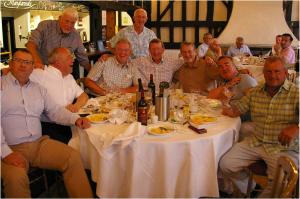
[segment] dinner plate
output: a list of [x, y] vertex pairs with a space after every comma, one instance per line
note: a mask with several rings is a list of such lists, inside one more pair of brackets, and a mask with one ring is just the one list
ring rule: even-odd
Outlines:
[[215, 117], [203, 115], [195, 114], [197, 115], [194, 115], [190, 116], [190, 120], [189, 123], [194, 127], [198, 129], [205, 128], [206, 128], [212, 125], [216, 124], [217, 120], [217, 117]]
[[100, 124], [106, 122], [108, 119], [108, 114], [92, 114], [90, 115], [89, 115], [85, 118], [87, 118], [93, 123]]
[[160, 124], [161, 125], [156, 125], [148, 127], [148, 129], [147, 129], [149, 134], [157, 136], [162, 136], [169, 135], [173, 133], [174, 133], [175, 129], [170, 125]]

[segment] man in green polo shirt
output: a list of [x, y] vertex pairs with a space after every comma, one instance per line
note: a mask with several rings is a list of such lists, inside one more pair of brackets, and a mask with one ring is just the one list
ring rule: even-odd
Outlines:
[[[249, 91], [246, 96], [239, 100], [230, 108], [223, 108], [223, 114], [232, 117], [237, 117], [249, 110], [253, 121], [255, 125], [255, 131], [252, 136], [233, 146], [231, 150], [224, 155], [220, 162], [220, 168], [225, 177], [233, 182], [236, 188], [242, 193], [246, 193], [248, 177], [247, 172], [243, 170], [254, 162], [261, 159], [265, 161], [268, 169], [267, 171], [269, 182], [271, 182], [274, 176], [278, 158], [283, 155], [288, 156], [294, 160], [297, 165], [298, 161], [298, 146], [299, 126], [298, 128], [299, 119], [298, 115], [299, 111], [299, 92], [297, 87], [286, 79], [287, 75], [287, 70], [283, 59], [279, 57], [269, 57], [265, 63], [263, 71], [265, 79], [265, 84], [257, 86]], [[271, 191], [271, 183], [269, 183], [261, 196], [264, 197], [270, 197]]]

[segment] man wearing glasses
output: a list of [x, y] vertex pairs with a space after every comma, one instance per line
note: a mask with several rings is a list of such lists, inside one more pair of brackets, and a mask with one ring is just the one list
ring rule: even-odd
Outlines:
[[76, 114], [72, 113], [63, 107], [55, 104], [44, 88], [28, 79], [33, 69], [33, 57], [29, 51], [25, 50], [19, 50], [14, 55], [12, 60], [9, 64], [10, 68], [10, 72], [5, 76], [1, 76], [1, 172], [4, 188], [5, 197], [22, 198], [27, 198], [31, 197], [27, 172], [30, 166], [48, 169], [59, 170], [63, 175], [64, 181], [69, 197], [80, 197], [84, 198], [93, 197], [92, 192], [79, 155], [75, 150], [60, 142], [51, 139], [47, 136], [42, 136], [40, 118], [41, 114], [45, 113], [51, 120], [61, 124], [70, 125], [74, 124], [80, 128], [88, 128], [90, 125], [86, 118], [81, 118]]

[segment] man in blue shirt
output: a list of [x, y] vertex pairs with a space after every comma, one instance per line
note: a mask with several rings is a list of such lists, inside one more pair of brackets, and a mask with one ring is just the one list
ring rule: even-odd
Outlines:
[[227, 55], [230, 56], [234, 57], [235, 56], [252, 56], [252, 54], [248, 46], [244, 44], [244, 40], [243, 37], [237, 37], [236, 40], [236, 44], [230, 47], [227, 52]]
[[5, 76], [1, 77], [1, 176], [3, 180], [5, 197], [20, 197], [27, 198], [31, 197], [27, 172], [30, 166], [42, 168], [59, 170], [63, 175], [64, 181], [69, 197], [93, 197], [92, 192], [79, 155], [75, 150], [60, 142], [51, 139], [47, 136], [42, 136], [40, 118], [41, 114], [45, 113], [51, 120], [61, 124], [68, 125], [74, 124], [80, 128], [88, 128], [90, 125], [87, 119], [81, 118], [76, 114], [69, 111], [62, 106], [58, 106], [47, 93], [46, 89], [28, 79], [33, 69], [33, 56], [28, 50], [19, 50], [14, 55], [10, 64], [10, 72]]

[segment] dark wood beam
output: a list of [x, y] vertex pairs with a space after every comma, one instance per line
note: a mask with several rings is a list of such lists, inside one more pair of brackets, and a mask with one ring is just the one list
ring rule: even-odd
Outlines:
[[[182, 1], [182, 22], [181, 20], [180, 24], [186, 24], [187, 20], [186, 22], [186, 6], [187, 8], [186, 3], [186, 1]], [[182, 30], [183, 41], [186, 41], [186, 29], [185, 27], [187, 26], [181, 26], [183, 27]], [[178, 23], [178, 27], [180, 27], [179, 25]], [[175, 24], [174, 26], [176, 26]]]
[[[160, 16], [160, 1], [157, 1], [157, 22]], [[160, 29], [160, 27], [158, 26], [156, 26], [156, 30], [157, 30], [156, 34], [158, 38], [161, 38]]]
[[[199, 42], [199, 26], [195, 26], [195, 44], [198, 44]], [[196, 1], [196, 10], [195, 21], [199, 21], [199, 9], [200, 11], [199, 5], [200, 5], [199, 1]]]
[[[207, 1], [207, 18], [206, 16], [207, 21], [213, 21], [214, 7], [214, 1]], [[209, 32], [213, 33], [212, 32], [213, 28], [211, 27], [209, 27]]]
[[173, 8], [174, 1], [170, 1], [166, 7], [163, 11], [159, 16], [159, 18], [157, 18], [157, 21], [160, 21], [164, 16], [170, 8], [172, 6]]

